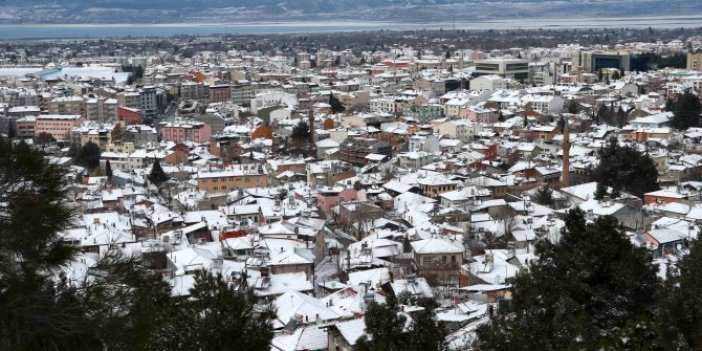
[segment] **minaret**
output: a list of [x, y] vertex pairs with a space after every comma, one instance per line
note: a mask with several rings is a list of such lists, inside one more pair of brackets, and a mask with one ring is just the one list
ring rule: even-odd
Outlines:
[[569, 171], [570, 162], [569, 157], [569, 153], [571, 145], [569, 138], [569, 127], [568, 123], [566, 119], [562, 117], [563, 129], [563, 141], [562, 145], [563, 153], [563, 161], [562, 178], [562, 182], [561, 187], [566, 187], [570, 186]]

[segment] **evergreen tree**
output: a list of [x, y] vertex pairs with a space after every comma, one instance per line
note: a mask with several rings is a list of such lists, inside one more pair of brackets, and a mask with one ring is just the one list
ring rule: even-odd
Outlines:
[[660, 324], [664, 333], [664, 344], [667, 350], [697, 350], [702, 349], [702, 308], [702, 246], [698, 240], [691, 244], [689, 254], [678, 263], [679, 275], [670, 274], [666, 282], [666, 289], [662, 300]]
[[92, 269], [102, 274], [96, 274], [94, 280], [85, 286], [80, 305], [86, 306], [89, 312], [91, 327], [91, 333], [103, 345], [101, 349], [108, 351], [149, 350], [162, 350], [159, 344], [160, 340], [173, 337], [166, 333], [170, 325], [176, 321], [171, 319], [172, 313], [170, 309], [177, 307], [177, 303], [171, 299], [171, 287], [160, 275], [149, 273], [135, 259], [126, 259], [109, 255]]
[[695, 127], [700, 126], [700, 114], [702, 111], [702, 105], [700, 104], [700, 100], [698, 96], [688, 91], [678, 97], [674, 107], [674, 116], [671, 121], [672, 126], [680, 130], [685, 130], [690, 127]]
[[69, 262], [76, 251], [75, 247], [60, 238], [56, 233], [66, 228], [72, 222], [73, 210], [65, 205], [68, 201], [65, 192], [66, 169], [50, 163], [38, 152], [23, 143], [14, 145], [8, 140], [0, 138], [0, 314], [0, 350], [87, 350], [94, 349], [82, 331], [85, 324], [83, 307], [76, 300], [73, 290], [68, 287], [65, 278], [57, 282], [54, 273]]
[[331, 111], [334, 113], [340, 113], [345, 111], [345, 108], [341, 102], [334, 95], [330, 93], [329, 102], [329, 103], [331, 107]]
[[660, 286], [649, 254], [642, 248], [634, 247], [625, 236], [616, 218], [610, 216], [600, 217], [593, 222], [586, 223], [584, 213], [577, 208], [567, 214], [561, 240], [556, 244], [541, 242], [537, 244], [538, 260], [532, 263], [528, 272], [519, 274], [514, 283], [514, 290], [510, 314], [493, 319], [492, 323], [479, 328], [479, 350], [649, 350], [658, 349], [658, 331], [655, 325], [656, 299], [653, 293]]
[[100, 160], [101, 151], [98, 145], [91, 141], [87, 141], [89, 142], [79, 148], [74, 160], [75, 163], [90, 170], [97, 168], [99, 166]]
[[598, 200], [602, 200], [605, 196], [608, 196], [607, 186], [600, 182], [597, 182], [597, 185], [595, 195], [594, 193], [594, 198]]
[[408, 321], [407, 317], [401, 313], [396, 299], [391, 297], [385, 305], [374, 303], [370, 304], [364, 318], [366, 325], [366, 334], [357, 341], [354, 350], [361, 351], [387, 350], [392, 351], [440, 351], [445, 349], [444, 340], [444, 335], [439, 329], [436, 323], [433, 312], [436, 305], [433, 300], [421, 301], [420, 305], [426, 310], [417, 313], [412, 321]]
[[579, 105], [575, 100], [571, 99], [572, 100], [568, 100], [567, 105], [567, 109], [568, 113], [575, 114], [577, 114], [579, 111]]
[[675, 110], [675, 102], [672, 98], [668, 98], [667, 100], [666, 98], [666, 103], [664, 109], [669, 112], [674, 112]]
[[163, 170], [158, 159], [155, 159], [149, 176], [149, 180], [158, 187], [165, 182], [169, 180], [169, 176]]
[[548, 185], [544, 185], [538, 188], [534, 198], [534, 202], [546, 206], [552, 206], [554, 203], [553, 192]]
[[188, 350], [223, 350], [251, 351], [268, 350], [273, 336], [270, 323], [275, 314], [268, 306], [257, 305], [255, 296], [252, 291], [240, 292], [232, 290], [229, 285], [221, 276], [216, 276], [202, 271], [195, 274], [195, 285], [190, 291], [189, 299], [181, 301], [177, 307], [171, 310], [174, 315], [169, 320], [173, 322], [171, 326], [173, 333], [169, 339], [162, 342], [161, 349], [173, 350], [177, 349]]
[[600, 161], [597, 166], [593, 171], [593, 180], [606, 186], [612, 187], [613, 191], [612, 197], [623, 191], [642, 198], [645, 193], [659, 189], [657, 184], [658, 172], [653, 162], [650, 157], [628, 146], [620, 146], [615, 138], [611, 138], [605, 147], [599, 150]]
[[105, 173], [107, 177], [108, 181], [112, 182], [113, 173], [110, 162], [111, 161], [107, 160], [105, 166]]
[[383, 305], [375, 303], [370, 304], [364, 316], [366, 327], [366, 332], [370, 337], [362, 336], [356, 343], [354, 350], [359, 351], [388, 350], [386, 351], [405, 351], [407, 347], [406, 337], [404, 333], [405, 326], [407, 321], [405, 316], [398, 313], [400, 309], [392, 299], [387, 304]]
[[310, 134], [310, 130], [308, 124], [304, 121], [302, 120], [293, 128], [291, 136], [293, 140], [300, 142], [308, 141]]
[[9, 139], [13, 139], [17, 137], [17, 133], [16, 126], [14, 121], [9, 121], [8, 123], [7, 136]]
[[627, 124], [628, 121], [627, 114], [620, 105], [617, 110], [616, 117], [617, 126], [621, 128], [622, 127]]

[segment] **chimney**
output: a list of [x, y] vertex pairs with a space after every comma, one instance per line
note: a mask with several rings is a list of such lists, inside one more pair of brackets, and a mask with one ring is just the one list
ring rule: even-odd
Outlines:
[[562, 146], [563, 150], [563, 163], [562, 178], [562, 182], [561, 187], [567, 187], [570, 185], [569, 174], [569, 164], [570, 166], [569, 153], [571, 145], [569, 138], [569, 127], [568, 122], [564, 117], [563, 122], [563, 142]]

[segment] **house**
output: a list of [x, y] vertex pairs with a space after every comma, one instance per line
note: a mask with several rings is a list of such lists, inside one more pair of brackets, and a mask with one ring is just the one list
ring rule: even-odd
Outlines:
[[445, 285], [458, 284], [460, 273], [460, 266], [463, 260], [464, 248], [460, 242], [453, 240], [442, 238], [435, 237], [411, 242], [412, 250], [414, 258], [414, 265], [418, 275], [426, 278], [428, 282], [433, 285]]
[[681, 250], [679, 249], [686, 246], [685, 245], [684, 239], [687, 239], [685, 235], [674, 230], [666, 228], [657, 228], [655, 225], [654, 228], [645, 232], [643, 236], [643, 239], [646, 244], [646, 247], [650, 249], [656, 256], [662, 256], [675, 253]]
[[329, 326], [328, 331], [328, 351], [353, 351], [358, 339], [365, 334], [366, 325], [363, 318], [359, 318], [348, 321], [340, 322]]

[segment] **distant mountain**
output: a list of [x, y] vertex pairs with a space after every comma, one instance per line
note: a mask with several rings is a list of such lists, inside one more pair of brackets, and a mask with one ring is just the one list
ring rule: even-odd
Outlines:
[[657, 0], [121, 0], [56, 0], [52, 2], [37, 0], [0, 0], [0, 23], [137, 23], [249, 21], [320, 20], [328, 20], [441, 21], [487, 19], [510, 17], [528, 18], [533, 17], [614, 17], [695, 14], [702, 14], [702, 1], [676, 0], [661, 1]]

